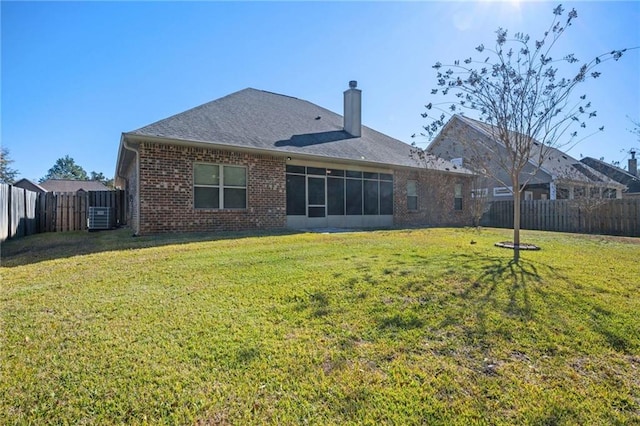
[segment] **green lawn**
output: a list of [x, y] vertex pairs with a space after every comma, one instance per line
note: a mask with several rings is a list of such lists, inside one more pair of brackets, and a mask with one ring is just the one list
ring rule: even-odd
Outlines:
[[296, 233], [133, 237], [125, 230], [95, 233], [43, 234], [3, 243], [1, 307], [0, 424], [418, 424], [640, 424], [640, 240], [525, 231], [522, 240], [543, 247], [539, 252], [523, 252], [520, 266], [510, 263], [512, 252], [492, 245], [510, 238], [510, 230], [426, 229], [326, 234]]

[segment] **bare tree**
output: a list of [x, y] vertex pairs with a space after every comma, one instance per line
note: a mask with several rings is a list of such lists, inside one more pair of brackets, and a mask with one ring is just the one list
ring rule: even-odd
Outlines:
[[627, 117], [631, 122], [633, 124], [633, 128], [628, 130], [631, 132], [631, 133], [635, 135], [638, 142], [640, 142], [640, 120], [635, 120], [628, 116]]
[[[635, 135], [638, 143], [640, 144], [640, 120], [635, 120], [628, 116], [626, 117], [631, 121], [633, 125], [633, 129], [628, 129], [631, 133]], [[636, 146], [631, 148], [628, 152], [632, 157], [630, 158], [635, 159], [635, 153], [640, 152], [640, 147]], [[631, 170], [633, 169], [627, 170], [631, 173], [637, 176], [640, 176], [640, 167], [635, 170]], [[631, 161], [630, 164], [631, 166]]]
[[[582, 83], [601, 75], [594, 69], [607, 60], [617, 61], [627, 49], [615, 50], [598, 56], [589, 62], [581, 64], [573, 53], [554, 58], [552, 51], [558, 40], [578, 16], [574, 8], [563, 18], [564, 9], [558, 5], [553, 11], [553, 21], [540, 40], [532, 41], [528, 34], [516, 33], [511, 39], [506, 29], [497, 29], [495, 46], [492, 50], [481, 44], [475, 49], [487, 59], [477, 60], [471, 57], [446, 66], [438, 61], [433, 67], [437, 73], [437, 87], [431, 91], [431, 96], [445, 96], [445, 102], [428, 104], [423, 117], [431, 119], [422, 135], [433, 139], [445, 124], [449, 115], [474, 110], [494, 139], [501, 143], [499, 149], [483, 146], [477, 157], [491, 160], [499, 165], [500, 172], [496, 173], [479, 163], [474, 164], [476, 170], [498, 179], [506, 177], [512, 190], [514, 201], [514, 262], [519, 261], [520, 229], [520, 201], [523, 188], [535, 175], [552, 148], [574, 145], [587, 136], [578, 136], [578, 130], [587, 127], [586, 120], [597, 116], [585, 94], [574, 98], [573, 91]], [[561, 71], [569, 77], [560, 77]]]

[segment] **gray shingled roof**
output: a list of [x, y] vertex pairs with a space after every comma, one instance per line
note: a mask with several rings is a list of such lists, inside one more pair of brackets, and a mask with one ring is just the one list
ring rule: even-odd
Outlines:
[[585, 157], [580, 160], [581, 162], [598, 171], [606, 175], [610, 178], [628, 187], [626, 192], [631, 193], [636, 193], [640, 192], [640, 177], [634, 175], [625, 170], [602, 161], [591, 157]]
[[80, 180], [58, 179], [51, 179], [41, 183], [40, 186], [48, 192], [76, 192], [80, 190], [87, 191], [106, 191], [110, 190], [103, 183], [98, 181]]
[[30, 180], [25, 178], [21, 178], [21, 179], [13, 183], [13, 186], [29, 190], [35, 192], [46, 192], [46, 189], [41, 186], [38, 184]]
[[[336, 159], [393, 166], [421, 167], [421, 163], [412, 157], [410, 145], [362, 125], [362, 137], [353, 137], [344, 130], [342, 116], [305, 100], [255, 89], [247, 88], [128, 133], [123, 136], [148, 136], [180, 141], [195, 142], [242, 148], [319, 157], [327, 160]], [[457, 168], [447, 161], [434, 160], [429, 162], [429, 168], [469, 174], [468, 170]]]

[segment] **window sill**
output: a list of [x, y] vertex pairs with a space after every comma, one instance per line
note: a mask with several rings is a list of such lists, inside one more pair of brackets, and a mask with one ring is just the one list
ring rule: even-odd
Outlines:
[[220, 208], [194, 208], [193, 210], [197, 212], [246, 212], [249, 210], [246, 208], [230, 208], [226, 209]]

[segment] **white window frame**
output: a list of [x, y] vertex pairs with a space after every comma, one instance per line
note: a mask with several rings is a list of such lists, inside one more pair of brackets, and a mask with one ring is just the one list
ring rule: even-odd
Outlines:
[[463, 209], [463, 184], [461, 183], [455, 183], [454, 186], [454, 210], [457, 211], [462, 211]]
[[[418, 201], [418, 181], [416, 180], [407, 180], [407, 210], [410, 211], [417, 211], [419, 210]], [[415, 198], [416, 202], [415, 203], [415, 208], [410, 208], [409, 205], [409, 199], [411, 198]], [[414, 188], [415, 192], [414, 194], [410, 194], [409, 187], [409, 183], [411, 182], [415, 183], [414, 184]]]
[[476, 198], [487, 198], [488, 196], [488, 188], [477, 188], [471, 190], [471, 197], [475, 199]]
[[[193, 170], [193, 207], [197, 210], [246, 210], [248, 207], [248, 179], [247, 166], [229, 164], [209, 163], [200, 162], [194, 163]], [[195, 187], [218, 188], [218, 195], [219, 199], [217, 208], [207, 207], [196, 207], [195, 191]], [[205, 166], [217, 166], [220, 176], [217, 185], [211, 184], [199, 184], [195, 182], [196, 171], [196, 167], [200, 165]], [[244, 207], [225, 207], [225, 202], [224, 197], [225, 189], [241, 189], [245, 191], [245, 198]], [[239, 168], [244, 169], [245, 177], [245, 186], [235, 185], [226, 185], [224, 177], [225, 167]]]
[[493, 197], [512, 196], [513, 194], [513, 190], [512, 192], [513, 187], [509, 186], [511, 187], [497, 187], [493, 188]]

